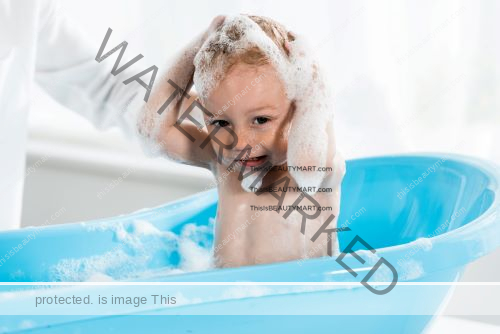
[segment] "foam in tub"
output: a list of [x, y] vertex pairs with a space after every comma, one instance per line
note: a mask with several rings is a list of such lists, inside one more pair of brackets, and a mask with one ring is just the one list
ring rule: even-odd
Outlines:
[[[36, 333], [72, 333], [84, 327], [86, 332], [99, 333], [117, 332], [134, 333], [139, 328], [147, 328], [152, 333], [163, 333], [167, 327], [172, 332], [201, 332], [234, 333], [234, 327], [245, 333], [265, 332], [270, 329], [289, 333], [322, 332], [332, 328], [332, 322], [338, 332], [405, 334], [418, 334], [424, 332], [433, 318], [446, 304], [453, 289], [452, 284], [401, 285], [401, 281], [436, 282], [458, 282], [468, 264], [500, 248], [500, 169], [491, 163], [478, 159], [447, 155], [446, 160], [433, 177], [411, 191], [403, 201], [396, 196], [401, 185], [436, 161], [437, 155], [378, 157], [348, 161], [348, 172], [344, 181], [342, 222], [363, 207], [367, 208], [365, 213], [349, 224], [352, 230], [339, 235], [340, 249], [344, 250], [358, 234], [376, 251], [376, 256], [393, 264], [400, 276], [397, 286], [386, 295], [376, 295], [359, 284], [376, 258], [365, 251], [361, 244], [354, 248], [366, 262], [362, 263], [348, 253], [344, 260], [359, 275], [355, 277], [334, 259], [329, 257], [287, 262], [171, 275], [172, 270], [180, 268], [181, 260], [170, 258], [161, 263], [147, 263], [131, 280], [135, 282], [259, 282], [259, 287], [234, 289], [219, 283], [210, 287], [181, 285], [176, 288], [184, 304], [146, 310], [148, 314], [169, 315], [195, 314], [202, 316], [182, 317], [139, 317], [144, 310], [110, 307], [105, 315], [94, 306], [86, 316], [47, 317], [31, 315], [40, 313], [40, 309], [34, 310], [33, 298], [41, 294], [85, 294], [112, 293], [116, 295], [158, 293], [158, 286], [135, 286], [50, 286], [41, 291], [29, 286], [4, 285], [0, 293], [0, 313], [12, 315], [0, 319], [0, 329], [7, 333], [20, 332], [20, 321], [33, 320]], [[12, 272], [22, 271], [24, 282], [51, 282], [49, 269], [65, 260], [97, 259], [114, 248], [131, 251], [130, 246], [117, 239], [113, 230], [87, 229], [90, 225], [102, 223], [72, 224], [42, 227], [36, 238], [7, 261], [0, 261], [0, 280], [14, 283]], [[215, 189], [147, 211], [106, 219], [106, 228], [121, 224], [128, 233], [138, 233], [142, 242], [159, 238], [152, 231], [170, 232], [178, 236], [195, 234], [194, 239], [210, 244], [213, 239], [205, 233], [217, 210], [218, 198]], [[7, 253], [31, 233], [30, 229], [0, 232], [0, 255]], [[439, 228], [456, 214], [457, 207], [462, 212], [446, 230]], [[216, 314], [250, 315], [246, 318], [204, 316]], [[136, 221], [149, 222], [153, 227], [133, 227]], [[412, 254], [407, 263], [399, 261], [416, 248], [422, 250]], [[264, 282], [286, 282], [286, 286], [267, 286]], [[370, 280], [386, 279], [386, 273], [382, 271]], [[324, 286], [323, 282], [344, 283], [348, 285]], [[337, 317], [307, 317], [319, 314], [332, 315]], [[313, 283], [311, 286], [295, 286], [294, 283]], [[97, 274], [79, 278], [84, 279], [99, 278]], [[145, 327], [137, 327], [137, 321], [143, 321]], [[289, 317], [269, 317], [270, 313]]]
[[87, 281], [91, 282], [100, 281], [110, 281], [135, 278], [139, 273], [143, 274], [149, 271], [148, 264], [157, 253], [167, 256], [175, 252], [179, 252], [180, 262], [179, 268], [169, 268], [161, 272], [165, 275], [207, 270], [213, 267], [213, 259], [207, 235], [211, 234], [213, 220], [206, 226], [197, 226], [193, 224], [186, 224], [183, 228], [181, 234], [177, 235], [169, 231], [162, 231], [148, 221], [139, 219], [127, 224], [122, 223], [110, 224], [106, 222], [99, 224], [84, 224], [87, 232], [100, 231], [109, 231], [114, 233], [114, 239], [122, 245], [101, 255], [75, 259], [73, 258], [63, 259], [49, 269], [51, 281], [72, 281], [76, 282]]
[[402, 280], [406, 280], [408, 281], [417, 279], [425, 275], [425, 271], [424, 270], [421, 262], [413, 259], [407, 259], [409, 260], [405, 260], [400, 263], [401, 269], [399, 275]]

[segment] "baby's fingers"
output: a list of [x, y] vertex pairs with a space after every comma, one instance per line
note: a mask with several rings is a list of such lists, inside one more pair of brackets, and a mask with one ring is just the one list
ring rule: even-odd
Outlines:
[[207, 28], [208, 34], [210, 34], [215, 31], [224, 23], [226, 16], [224, 15], [217, 15], [212, 21], [208, 29]]

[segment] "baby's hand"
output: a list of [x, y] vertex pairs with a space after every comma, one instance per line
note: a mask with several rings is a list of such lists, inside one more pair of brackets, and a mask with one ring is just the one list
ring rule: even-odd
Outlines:
[[[292, 60], [300, 71], [296, 79], [297, 83], [295, 95], [295, 110], [292, 121], [292, 125], [289, 133], [287, 159], [290, 166], [312, 167], [308, 170], [290, 168], [290, 173], [300, 187], [310, 187], [315, 190], [307, 193], [312, 195], [321, 187], [328, 174], [327, 167], [338, 169], [339, 163], [334, 161], [336, 154], [335, 140], [333, 130], [333, 102], [328, 90], [325, 78], [317, 63], [309, 54], [306, 47], [296, 39], [293, 43], [287, 43]], [[344, 174], [341, 170], [332, 170], [336, 174]]]
[[226, 17], [227, 16], [221, 15], [217, 15], [212, 21], [209, 26], [204, 33], [203, 42], [223, 24]]
[[206, 60], [202, 57], [198, 59], [201, 49], [205, 43], [210, 37], [211, 35], [217, 31], [217, 29], [221, 27], [225, 20], [226, 16], [222, 15], [217, 15], [211, 22], [207, 29], [202, 32], [197, 39], [197, 43], [193, 47], [194, 52], [195, 50], [196, 56], [194, 59], [193, 68], [194, 68], [196, 62], [198, 64], [195, 66], [202, 68], [206, 66]]

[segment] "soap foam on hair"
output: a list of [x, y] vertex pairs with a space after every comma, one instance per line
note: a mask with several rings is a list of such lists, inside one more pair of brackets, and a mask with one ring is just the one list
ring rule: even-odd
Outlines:
[[[236, 56], [253, 47], [258, 47], [270, 60], [283, 83], [288, 99], [295, 101], [296, 109], [292, 126], [289, 133], [287, 160], [289, 166], [326, 166], [327, 160], [328, 145], [335, 145], [334, 141], [329, 142], [328, 134], [334, 132], [328, 127], [333, 127], [333, 111], [332, 98], [324, 77], [317, 63], [311, 55], [311, 48], [303, 37], [297, 35], [294, 40], [288, 42], [289, 56], [287, 57], [260, 27], [257, 23], [247, 16], [243, 15], [227, 16], [221, 27], [209, 36], [200, 49], [194, 59], [195, 71], [193, 80], [196, 88], [202, 98], [206, 99], [223, 79], [227, 68], [227, 57], [219, 57], [215, 59], [214, 45], [224, 49], [229, 54]], [[301, 186], [318, 188], [326, 176], [325, 172], [307, 172], [295, 170], [290, 172], [295, 181]], [[242, 180], [242, 187], [247, 191], [254, 180]]]

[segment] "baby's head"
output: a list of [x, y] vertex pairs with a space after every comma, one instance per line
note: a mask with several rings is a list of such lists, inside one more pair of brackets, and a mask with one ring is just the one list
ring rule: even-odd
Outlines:
[[[205, 114], [205, 123], [210, 134], [217, 127], [229, 127], [237, 136], [237, 144], [232, 150], [224, 150], [223, 163], [228, 166], [248, 145], [253, 148], [249, 155], [252, 161], [246, 161], [246, 166], [257, 166], [269, 161], [273, 166], [286, 162], [288, 134], [294, 109], [293, 96], [287, 82], [290, 70], [290, 43], [294, 41], [295, 37], [280, 24], [268, 18], [257, 16], [236, 16], [226, 18], [224, 23], [206, 41], [197, 55], [194, 62], [195, 67], [194, 82], [202, 103], [213, 115], [213, 118]], [[220, 129], [215, 136], [222, 142], [229, 146], [235, 139], [230, 132]], [[214, 146], [217, 152], [220, 148]]]

